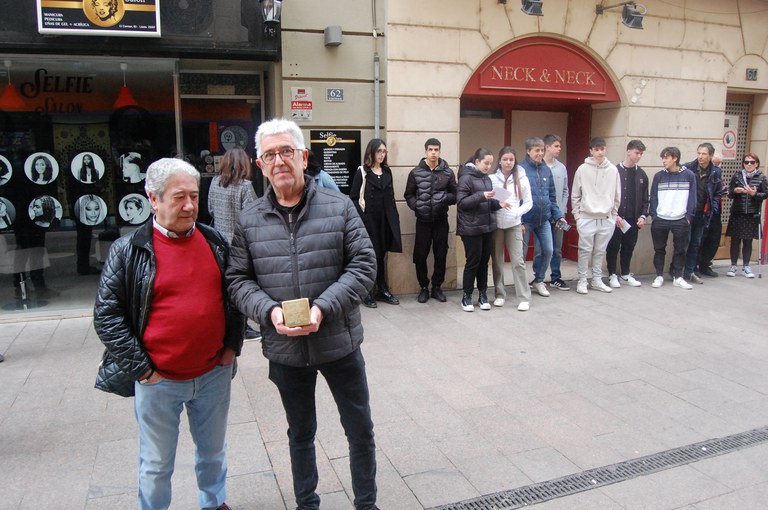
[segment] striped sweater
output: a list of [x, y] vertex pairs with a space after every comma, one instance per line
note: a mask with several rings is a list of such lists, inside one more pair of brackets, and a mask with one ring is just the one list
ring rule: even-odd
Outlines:
[[697, 197], [696, 190], [696, 178], [694, 173], [685, 167], [681, 167], [679, 172], [670, 172], [665, 169], [657, 172], [654, 176], [651, 188], [651, 200], [650, 215], [654, 218], [658, 217], [667, 220], [678, 220], [685, 217], [692, 223], [695, 214]]

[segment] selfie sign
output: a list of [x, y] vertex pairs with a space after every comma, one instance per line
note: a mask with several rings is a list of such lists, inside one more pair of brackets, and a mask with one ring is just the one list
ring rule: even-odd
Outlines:
[[39, 34], [55, 34], [144, 37], [161, 37], [159, 0], [37, 0], [38, 30]]

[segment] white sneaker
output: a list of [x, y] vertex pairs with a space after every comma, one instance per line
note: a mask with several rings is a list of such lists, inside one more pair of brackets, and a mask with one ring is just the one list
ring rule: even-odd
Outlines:
[[734, 265], [733, 264], [727, 272], [726, 275], [730, 277], [735, 277], [737, 273], [737, 266]]
[[682, 277], [675, 277], [673, 280], [673, 286], [688, 290], [692, 289], [693, 287]]
[[755, 278], [755, 276], [750, 267], [749, 265], [743, 267], [743, 272], [745, 277], [748, 278]]
[[630, 274], [621, 276], [621, 279], [630, 286], [634, 287], [638, 287], [642, 286], [642, 283], [634, 278], [634, 276], [631, 272]]
[[577, 284], [576, 291], [577, 293], [586, 295], [587, 293], [588, 295], [587, 280], [585, 279], [580, 279]]
[[548, 297], [550, 296], [550, 292], [548, 291], [544, 282], [535, 282], [533, 285], [533, 290], [535, 290], [540, 296], [544, 297]]
[[607, 293], [611, 293], [612, 289], [603, 282], [601, 278], [593, 278], [590, 284], [590, 288], [603, 292]]
[[664, 282], [664, 277], [662, 276], [657, 276], [654, 280], [652, 284], [653, 289], [654, 288], [658, 288], [662, 286]]
[[502, 307], [505, 303], [505, 299], [501, 297], [499, 297], [494, 300], [493, 305], [497, 307]]
[[521, 301], [523, 302], [520, 302], [517, 308], [518, 311], [528, 311], [530, 307], [529, 302], [525, 301]]
[[618, 275], [615, 274], [611, 274], [609, 280], [609, 286], [612, 288], [620, 288], [621, 286], [618, 276]]

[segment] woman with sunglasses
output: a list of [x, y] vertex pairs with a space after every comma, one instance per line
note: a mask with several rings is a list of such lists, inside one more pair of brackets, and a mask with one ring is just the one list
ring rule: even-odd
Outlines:
[[743, 273], [746, 278], [755, 278], [749, 264], [752, 252], [753, 241], [758, 235], [761, 217], [760, 213], [762, 202], [768, 194], [768, 182], [764, 173], [759, 170], [760, 159], [753, 153], [747, 153], [742, 159], [743, 169], [734, 173], [729, 186], [728, 197], [732, 199], [732, 205], [726, 235], [731, 237], [730, 254], [732, 264], [726, 276], [735, 277], [738, 271], [737, 264], [739, 252], [741, 247], [743, 266]]

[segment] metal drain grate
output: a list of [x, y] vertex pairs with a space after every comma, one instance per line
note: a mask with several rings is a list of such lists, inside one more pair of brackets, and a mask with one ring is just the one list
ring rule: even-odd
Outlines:
[[464, 510], [515, 509], [570, 495], [698, 461], [768, 442], [768, 426], [733, 435], [709, 440], [606, 466], [595, 468], [556, 479], [455, 503], [433, 508], [432, 510]]

